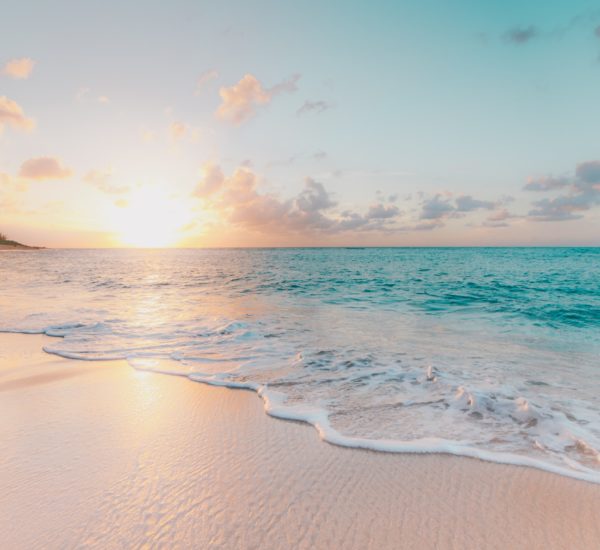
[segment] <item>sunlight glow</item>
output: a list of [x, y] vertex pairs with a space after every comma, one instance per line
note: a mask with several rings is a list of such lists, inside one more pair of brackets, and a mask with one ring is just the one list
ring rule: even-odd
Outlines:
[[122, 243], [127, 246], [146, 248], [155, 248], [174, 246], [180, 237], [180, 230], [191, 220], [191, 213], [183, 202], [171, 196], [158, 186], [143, 186], [133, 192], [125, 208], [117, 208], [116, 221], [116, 230]]

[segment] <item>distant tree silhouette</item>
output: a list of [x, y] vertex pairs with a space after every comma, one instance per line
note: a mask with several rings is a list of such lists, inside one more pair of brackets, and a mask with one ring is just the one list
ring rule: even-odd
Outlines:
[[8, 240], [8, 238], [4, 233], [0, 232], [0, 241], [7, 240]]

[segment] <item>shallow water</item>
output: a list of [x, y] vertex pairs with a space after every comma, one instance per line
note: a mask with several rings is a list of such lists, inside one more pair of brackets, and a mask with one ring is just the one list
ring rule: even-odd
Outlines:
[[382, 249], [132, 250], [52, 250], [0, 254], [0, 330], [44, 333], [59, 337], [46, 351], [78, 359], [127, 358], [133, 367], [189, 376], [193, 380], [250, 387], [261, 393], [272, 415], [309, 420], [331, 442], [384, 450], [450, 452], [500, 461], [526, 464], [593, 481], [600, 480], [600, 249], [582, 248]]

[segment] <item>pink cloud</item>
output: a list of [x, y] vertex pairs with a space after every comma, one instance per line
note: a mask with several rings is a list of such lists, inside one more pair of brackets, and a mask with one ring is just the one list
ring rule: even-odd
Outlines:
[[14, 59], [7, 62], [3, 69], [3, 74], [11, 78], [18, 79], [24, 79], [28, 78], [31, 74], [33, 70], [35, 63], [32, 59], [28, 58], [21, 58], [17, 59]]
[[206, 162], [202, 168], [202, 178], [196, 187], [194, 195], [198, 197], [207, 197], [214, 194], [216, 191], [220, 190], [224, 183], [225, 178], [221, 169], [219, 166], [212, 162]]
[[254, 172], [245, 167], [238, 167], [230, 177], [225, 177], [219, 166], [209, 162], [203, 168], [203, 176], [193, 194], [204, 201], [204, 209], [215, 212], [226, 222], [242, 229], [269, 234], [297, 234], [336, 233], [346, 231], [386, 231], [389, 225], [396, 222], [401, 213], [395, 206], [374, 205], [363, 215], [350, 211], [346, 211], [336, 214], [337, 203], [321, 182], [306, 177], [302, 191], [292, 198], [285, 200], [271, 193], [261, 193], [259, 189], [260, 179]]
[[31, 119], [25, 116], [22, 108], [14, 101], [4, 96], [0, 96], [0, 132], [3, 130], [4, 126], [10, 126], [17, 129], [28, 131], [35, 127], [35, 122]]
[[73, 175], [72, 170], [64, 166], [59, 159], [52, 157], [38, 157], [26, 161], [22, 164], [19, 172], [19, 176], [27, 179], [38, 180], [54, 180], [67, 179]]
[[238, 83], [230, 87], [222, 87], [219, 92], [222, 102], [216, 112], [216, 116], [237, 125], [254, 116], [258, 107], [268, 104], [278, 94], [295, 91], [297, 88], [297, 82], [300, 76], [296, 75], [266, 90], [259, 80], [254, 76], [250, 74], [246, 74]]

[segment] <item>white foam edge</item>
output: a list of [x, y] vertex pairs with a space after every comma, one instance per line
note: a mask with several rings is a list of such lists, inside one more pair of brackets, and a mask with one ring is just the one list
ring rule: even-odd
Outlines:
[[128, 358], [127, 354], [115, 354], [113, 355], [107, 354], [103, 356], [90, 356], [83, 352], [70, 352], [51, 348], [47, 346], [43, 346], [42, 349], [46, 353], [59, 356], [66, 359], [89, 361], [108, 361], [127, 360]]
[[[321, 408], [310, 406], [285, 405], [286, 398], [285, 394], [268, 389], [268, 385], [251, 382], [240, 382], [226, 379], [224, 376], [156, 369], [137, 366], [129, 362], [133, 369], [167, 375], [185, 377], [192, 381], [225, 388], [252, 390], [262, 399], [265, 411], [270, 417], [307, 423], [315, 428], [321, 440], [336, 446], [380, 452], [415, 454], [440, 454], [467, 457], [495, 463], [533, 468], [554, 474], [600, 485], [600, 473], [589, 469], [569, 469], [533, 458], [512, 453], [490, 451], [473, 447], [463, 442], [438, 438], [422, 438], [408, 441], [387, 439], [374, 439], [345, 436], [341, 434], [331, 426], [327, 411]], [[84, 355], [57, 350], [44, 346], [42, 351], [69, 359], [93, 361], [127, 360], [128, 356], [108, 357], [88, 357]], [[13, 330], [1, 332], [32, 334], [48, 333], [46, 331], [32, 332]]]
[[263, 401], [265, 411], [269, 416], [284, 420], [300, 421], [313, 426], [317, 431], [321, 440], [334, 445], [343, 447], [390, 453], [423, 454], [441, 454], [467, 457], [501, 464], [528, 467], [588, 482], [600, 484], [600, 473], [592, 470], [571, 470], [530, 457], [516, 454], [483, 450], [458, 441], [435, 438], [422, 438], [408, 441], [385, 439], [371, 439], [343, 435], [330, 425], [327, 411], [318, 407], [290, 405], [285, 405], [286, 395], [268, 389], [268, 385], [262, 385], [252, 382], [237, 382], [194, 374], [185, 374], [189, 379], [209, 385], [251, 390], [255, 391]]

